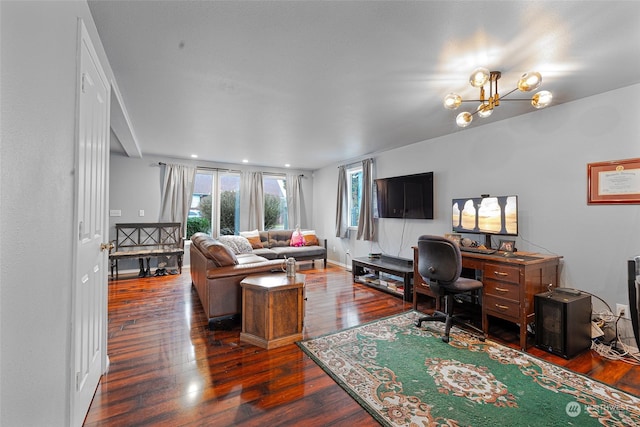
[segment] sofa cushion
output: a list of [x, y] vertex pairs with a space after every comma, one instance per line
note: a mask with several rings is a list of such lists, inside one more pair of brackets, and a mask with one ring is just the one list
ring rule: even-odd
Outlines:
[[285, 246], [289, 248], [291, 241], [292, 230], [270, 230], [268, 233], [269, 238], [268, 243], [269, 248], [281, 247]]
[[276, 253], [276, 258], [293, 257], [297, 259], [299, 257], [305, 257], [324, 256], [326, 252], [325, 248], [321, 246], [302, 246], [300, 247], [276, 247], [271, 249]]
[[191, 237], [191, 241], [195, 244], [197, 245], [199, 244], [203, 241], [209, 239], [213, 238], [212, 237], [205, 233], [201, 232], [196, 232], [198, 233], [194, 233]]
[[260, 231], [259, 234], [261, 242], [264, 248], [269, 248], [269, 232], [267, 231]]
[[213, 260], [217, 267], [229, 266], [238, 264], [238, 260], [232, 250], [227, 246], [212, 238], [208, 240], [203, 240], [199, 246], [203, 253], [209, 258]]
[[245, 253], [237, 255], [238, 265], [242, 265], [254, 263], [258, 263], [267, 261], [269, 260], [265, 258], [252, 253]]
[[278, 254], [271, 249], [267, 248], [262, 248], [258, 249], [253, 249], [253, 254], [263, 257], [270, 260], [278, 258]]

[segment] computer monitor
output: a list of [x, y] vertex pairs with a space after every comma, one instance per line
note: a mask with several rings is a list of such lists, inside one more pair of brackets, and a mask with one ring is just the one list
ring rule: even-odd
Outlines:
[[487, 236], [487, 241], [490, 247], [490, 235], [513, 236], [518, 236], [518, 198], [515, 194], [508, 196], [491, 196], [472, 198], [457, 198], [452, 200], [452, 231], [458, 233], [466, 233], [483, 234]]

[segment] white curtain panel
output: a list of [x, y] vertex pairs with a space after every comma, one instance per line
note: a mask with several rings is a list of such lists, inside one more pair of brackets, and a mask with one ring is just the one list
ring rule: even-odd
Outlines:
[[193, 192], [196, 173], [196, 167], [176, 164], [166, 164], [164, 167], [164, 175], [161, 202], [160, 217], [160, 222], [181, 222], [181, 236], [186, 236], [186, 223], [191, 203]]
[[238, 231], [255, 230], [253, 229], [264, 230], [264, 201], [263, 178], [262, 172], [241, 172], [241, 213], [247, 212], [246, 216], [241, 214], [240, 223], [241, 229]]
[[292, 229], [299, 226], [304, 228], [304, 224], [301, 224], [301, 209], [302, 187], [302, 175], [287, 174], [286, 178], [287, 186], [286, 199], [287, 197], [288, 220], [289, 228]]

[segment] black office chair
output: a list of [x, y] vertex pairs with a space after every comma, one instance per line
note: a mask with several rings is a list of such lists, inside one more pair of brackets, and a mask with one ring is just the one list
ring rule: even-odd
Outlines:
[[444, 296], [445, 312], [436, 311], [430, 316], [422, 317], [414, 323], [419, 328], [424, 321], [440, 321], [445, 322], [445, 332], [441, 339], [445, 342], [449, 342], [449, 334], [453, 322], [471, 329], [481, 335], [480, 340], [484, 342], [485, 336], [482, 330], [458, 317], [453, 315], [454, 309], [454, 295], [476, 291], [480, 290], [483, 286], [482, 282], [472, 279], [460, 277], [462, 266], [462, 259], [459, 247], [449, 239], [439, 236], [424, 235], [418, 238], [418, 272], [438, 297]]

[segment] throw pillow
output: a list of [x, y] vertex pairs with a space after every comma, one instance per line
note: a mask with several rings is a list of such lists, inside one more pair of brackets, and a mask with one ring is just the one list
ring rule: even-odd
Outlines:
[[228, 246], [232, 249], [235, 254], [252, 253], [253, 249], [247, 238], [241, 236], [229, 235], [220, 236], [218, 240], [222, 243]]
[[247, 238], [247, 239], [249, 243], [253, 249], [260, 249], [264, 247], [264, 246], [261, 241], [259, 236], [255, 237], [253, 237]]
[[218, 241], [223, 244], [227, 246], [232, 250], [234, 254], [236, 254], [240, 253], [238, 248], [235, 242], [232, 238], [234, 236], [230, 236], [224, 235], [223, 236], [219, 236]]
[[315, 230], [303, 230], [302, 233], [304, 241], [304, 245], [307, 246], [319, 246], [320, 244], [318, 238], [317, 238]]
[[248, 239], [242, 236], [231, 236], [233, 239], [236, 246], [238, 250], [238, 253], [251, 253], [253, 252], [253, 248], [251, 244]]
[[240, 236], [245, 237], [248, 241], [253, 249], [259, 249], [264, 247], [262, 243], [260, 237], [258, 229], [251, 231], [240, 232]]

